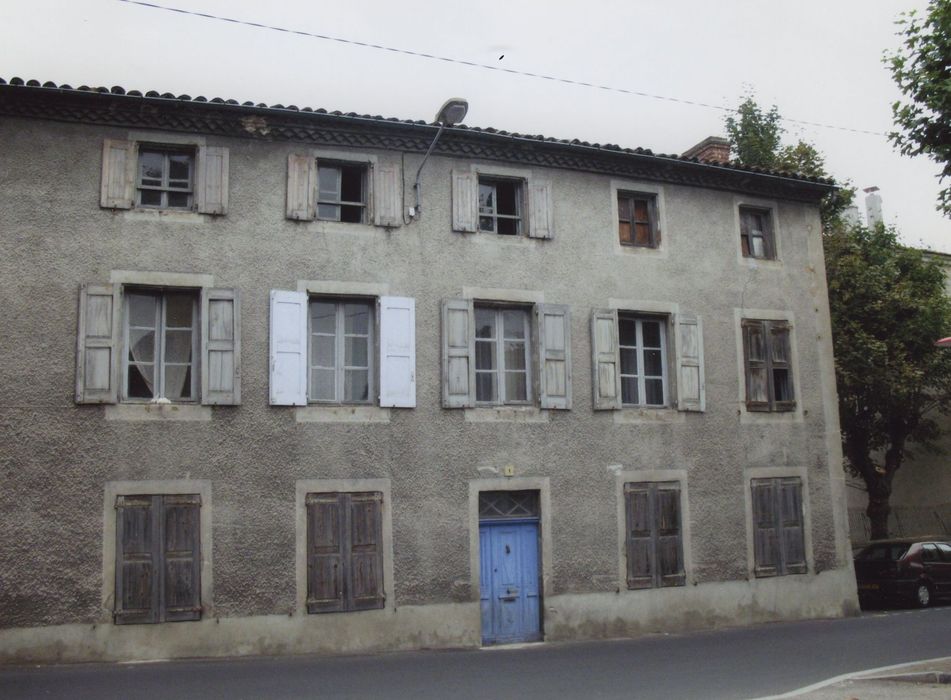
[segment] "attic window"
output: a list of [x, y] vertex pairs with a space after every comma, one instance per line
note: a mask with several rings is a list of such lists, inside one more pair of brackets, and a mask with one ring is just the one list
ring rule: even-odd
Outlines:
[[319, 220], [337, 221], [349, 223], [365, 223], [367, 206], [366, 187], [367, 166], [359, 164], [337, 163], [326, 163], [321, 160], [318, 164], [318, 185], [317, 216]]
[[522, 214], [522, 184], [520, 180], [510, 179], [490, 179], [479, 177], [479, 231], [515, 236], [521, 234]]
[[193, 205], [195, 152], [191, 149], [170, 149], [142, 145], [138, 153], [138, 169], [136, 181], [137, 201], [138, 206], [168, 209], [191, 209]]

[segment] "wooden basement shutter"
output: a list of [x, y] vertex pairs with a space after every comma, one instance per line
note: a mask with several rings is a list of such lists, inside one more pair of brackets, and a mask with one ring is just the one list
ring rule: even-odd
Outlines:
[[807, 569], [805, 554], [801, 480], [796, 477], [780, 479], [778, 497], [780, 501], [779, 511], [782, 536], [782, 548], [784, 569], [786, 574], [795, 574], [806, 573]]
[[460, 232], [476, 232], [478, 227], [478, 182], [477, 175], [469, 171], [452, 170], [452, 230]]
[[535, 305], [535, 311], [537, 322], [537, 336], [539, 340], [539, 383], [540, 407], [544, 409], [571, 409], [570, 311], [568, 306], [545, 304]]
[[239, 298], [237, 290], [203, 288], [201, 298], [202, 338], [201, 393], [202, 404], [210, 405], [240, 405], [240, 327]]
[[472, 300], [460, 299], [452, 299], [443, 301], [442, 318], [442, 337], [443, 341], [442, 366], [443, 408], [473, 407], [475, 403], [475, 369], [474, 365], [475, 341], [474, 305]]
[[357, 493], [311, 493], [306, 496], [307, 520], [307, 613], [337, 612], [383, 608], [384, 602], [382, 540], [382, 494], [378, 492], [361, 492]]
[[118, 496], [116, 503], [116, 543], [115, 620], [117, 624], [151, 623], [167, 621], [197, 620], [201, 618], [200, 496], [196, 494], [181, 495], [146, 495]]
[[751, 483], [752, 497], [752, 507], [754, 538], [754, 572], [757, 577], [775, 576], [781, 573], [781, 563], [779, 549], [779, 540], [777, 530], [776, 491], [773, 479], [753, 479]]
[[625, 484], [626, 525], [627, 583], [628, 589], [636, 589], [649, 588], [653, 585], [654, 575], [652, 544], [651, 507], [650, 491], [648, 484]]
[[657, 567], [659, 583], [662, 587], [684, 585], [685, 581], [681, 521], [681, 495], [679, 483], [674, 482], [653, 484], [655, 502]]
[[76, 403], [99, 404], [112, 404], [117, 402], [117, 360], [116, 355], [118, 323], [113, 285], [82, 285], [80, 294], [77, 352], [76, 387]]
[[594, 310], [591, 321], [592, 361], [593, 409], [598, 410], [621, 409], [620, 368], [618, 338], [618, 318], [617, 309]]
[[200, 146], [198, 149], [196, 187], [197, 212], [206, 214], [221, 215], [226, 214], [228, 203], [229, 177], [229, 153], [227, 148]]
[[626, 540], [627, 560], [627, 588], [634, 589], [657, 587], [680, 586], [685, 585], [681, 515], [681, 498], [680, 485], [676, 482], [643, 482], [625, 484], [624, 490], [627, 528]]
[[129, 141], [106, 139], [103, 144], [101, 179], [100, 206], [104, 208], [119, 209], [130, 209], [133, 205], [135, 191], [134, 187], [135, 171], [137, 164], [137, 150], [135, 142]]

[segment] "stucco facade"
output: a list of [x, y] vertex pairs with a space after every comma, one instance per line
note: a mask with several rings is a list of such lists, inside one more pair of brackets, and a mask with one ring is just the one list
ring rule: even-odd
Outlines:
[[[410, 222], [413, 180], [435, 127], [376, 119], [9, 85], [0, 87], [1, 329], [0, 414], [4, 487], [0, 494], [0, 658], [6, 661], [126, 659], [276, 653], [345, 652], [481, 644], [478, 493], [511, 490], [538, 492], [541, 631], [545, 640], [585, 639], [850, 613], [857, 608], [848, 539], [828, 308], [817, 202], [827, 185], [667, 157], [449, 128], [421, 174], [422, 213]], [[230, 288], [240, 294], [240, 404], [75, 403], [80, 285], [149, 287]], [[415, 299], [415, 407], [269, 405], [269, 295], [272, 290]], [[570, 308], [570, 410], [542, 409], [537, 399], [524, 406], [443, 408], [443, 304], [448, 298]], [[201, 620], [147, 625], [114, 625], [117, 494], [201, 494]], [[593, 410], [591, 317], [598, 308], [701, 318], [704, 410], [679, 410], [671, 337], [667, 407]], [[317, 491], [382, 493], [383, 608], [330, 614], [306, 614], [304, 494]], [[229, 151], [227, 210], [223, 215], [99, 206], [105, 140], [200, 145]], [[287, 218], [288, 156], [325, 152], [397, 171], [402, 215], [394, 227]], [[625, 579], [624, 483], [674, 481], [680, 487], [685, 586], [628, 591]], [[462, 171], [550, 183], [550, 239], [453, 231], [453, 173]], [[793, 476], [801, 482], [806, 574], [760, 578], [755, 575], [750, 479]], [[746, 410], [741, 321], [749, 318], [788, 322], [795, 410], [758, 413]], [[617, 191], [647, 192], [654, 198], [662, 239], [655, 249], [623, 247], [618, 240]], [[745, 258], [740, 251], [740, 206], [758, 206], [773, 216], [776, 260]]]

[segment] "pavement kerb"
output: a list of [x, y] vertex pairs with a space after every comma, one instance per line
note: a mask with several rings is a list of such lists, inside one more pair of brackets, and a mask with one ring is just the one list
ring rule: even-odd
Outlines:
[[[853, 680], [893, 682], [898, 681], [921, 683], [949, 683], [951, 680], [943, 680], [947, 677], [951, 679], [951, 656], [923, 660], [857, 671], [837, 676], [782, 694], [761, 697], [754, 700], [780, 700], [802, 696], [808, 693], [826, 688], [841, 682]], [[944, 669], [938, 671], [930, 668], [918, 672], [914, 669], [941, 665]]]

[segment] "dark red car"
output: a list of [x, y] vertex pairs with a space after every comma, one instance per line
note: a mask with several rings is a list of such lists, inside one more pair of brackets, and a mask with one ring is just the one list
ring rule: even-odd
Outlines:
[[938, 538], [907, 538], [872, 542], [857, 553], [854, 563], [860, 604], [863, 608], [886, 603], [906, 603], [925, 608], [940, 599], [951, 597], [951, 543]]

